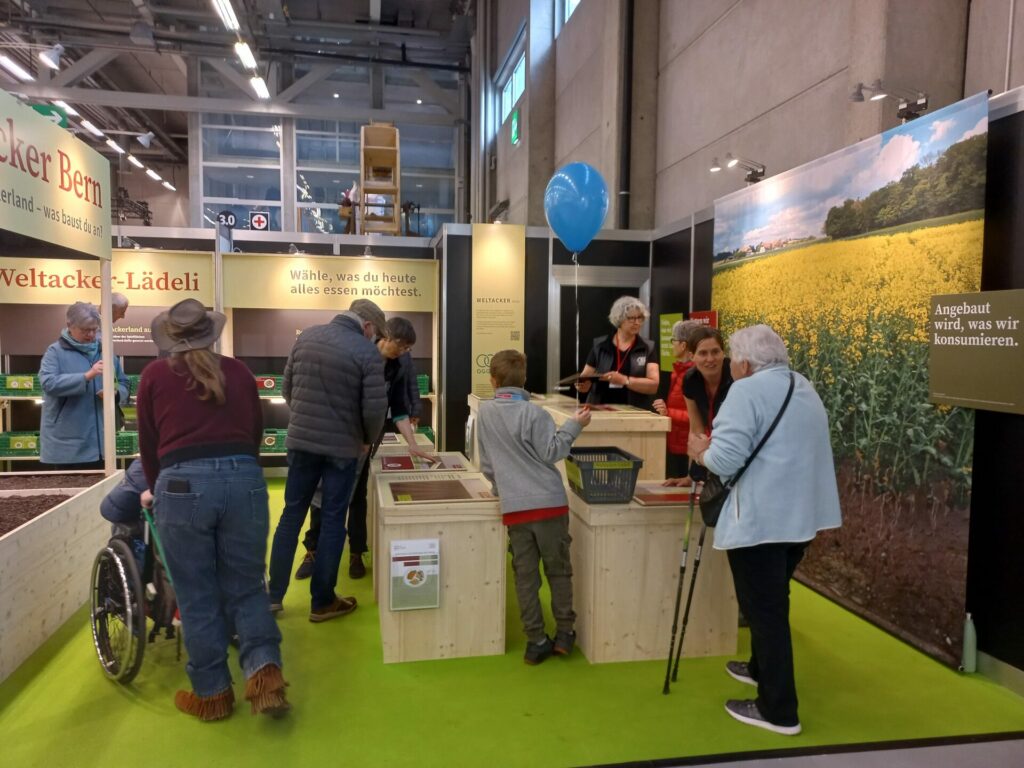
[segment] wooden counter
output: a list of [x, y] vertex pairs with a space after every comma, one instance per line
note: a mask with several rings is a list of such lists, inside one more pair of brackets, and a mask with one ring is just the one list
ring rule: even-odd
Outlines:
[[[405, 440], [404, 436], [397, 433], [385, 433], [385, 442], [381, 443], [376, 452], [376, 456], [406, 453], [409, 447]], [[415, 435], [417, 447], [422, 450], [433, 452], [435, 448], [434, 444], [425, 434], [417, 433]], [[397, 442], [393, 441], [397, 438]]]
[[[475, 428], [475, 421], [477, 417], [480, 402], [485, 399], [471, 393], [467, 398], [470, 414], [467, 421], [465, 441], [466, 455], [474, 466], [479, 467], [477, 432]], [[541, 407], [556, 404], [573, 404], [577, 401], [573, 398], [559, 393], [545, 394], [530, 393], [530, 402]]]
[[[653, 412], [623, 405], [615, 407], [614, 411], [593, 410], [591, 422], [574, 443], [574, 447], [597, 446], [611, 446], [620, 448], [643, 459], [644, 463], [638, 479], [648, 480], [665, 478], [666, 437], [671, 427], [671, 420]], [[554, 419], [557, 426], [564, 424], [575, 413], [575, 403], [544, 406]]]
[[[589, 505], [570, 491], [570, 524], [576, 628], [579, 647], [590, 663], [666, 659], [670, 640], [682, 546], [688, 515], [688, 506]], [[684, 658], [733, 654], [736, 650], [738, 610], [726, 553], [712, 549], [713, 530], [708, 529], [683, 648]], [[683, 596], [684, 604], [692, 573], [700, 527], [699, 510], [695, 510]]]
[[[471, 656], [502, 655], [505, 651], [506, 534], [496, 499], [475, 499], [413, 503], [396, 503], [392, 490], [392, 483], [426, 482], [435, 479], [470, 479], [488, 482], [478, 473], [435, 472], [431, 473], [382, 473], [376, 477], [377, 504], [374, 569], [381, 572], [376, 584], [384, 663]], [[392, 540], [438, 539], [440, 543], [440, 602], [438, 608], [398, 611], [390, 610], [390, 545]]]

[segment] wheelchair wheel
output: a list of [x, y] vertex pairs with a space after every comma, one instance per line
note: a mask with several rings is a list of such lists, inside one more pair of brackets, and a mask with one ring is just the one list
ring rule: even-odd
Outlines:
[[134, 556], [129, 546], [122, 539], [112, 539], [104, 549], [99, 552], [94, 562], [92, 573], [91, 623], [94, 645], [105, 674], [122, 685], [131, 682], [139, 671], [144, 655], [146, 627], [143, 587]]

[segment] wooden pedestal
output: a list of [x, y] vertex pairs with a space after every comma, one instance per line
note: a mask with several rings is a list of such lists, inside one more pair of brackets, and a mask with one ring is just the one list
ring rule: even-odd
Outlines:
[[[687, 506], [649, 507], [638, 505], [589, 505], [569, 491], [576, 626], [579, 647], [590, 663], [667, 659], [683, 541], [689, 512]], [[738, 610], [726, 553], [712, 549], [713, 531], [709, 529], [706, 536], [683, 649], [684, 657], [727, 655], [736, 652]], [[699, 511], [695, 509], [683, 597], [684, 604], [692, 575], [700, 527]]]
[[[446, 479], [465, 477], [483, 480], [483, 476], [475, 473], [404, 473], [390, 474], [377, 476], [377, 511], [374, 568], [378, 573], [377, 588], [384, 663], [472, 656], [499, 655], [505, 652], [505, 603], [506, 537], [497, 500], [476, 500], [406, 504], [395, 504], [389, 484], [396, 481], [427, 481], [435, 477]], [[438, 608], [401, 611], [390, 611], [390, 545], [392, 540], [440, 539], [440, 604]]]
[[[616, 411], [593, 411], [591, 421], [574, 443], [574, 447], [598, 446], [614, 446], [633, 454], [645, 461], [638, 478], [644, 480], [663, 479], [665, 474], [666, 437], [671, 427], [671, 420], [652, 412], [626, 406], [616, 406]], [[552, 415], [558, 427], [574, 415], [574, 403], [545, 406], [546, 410]]]

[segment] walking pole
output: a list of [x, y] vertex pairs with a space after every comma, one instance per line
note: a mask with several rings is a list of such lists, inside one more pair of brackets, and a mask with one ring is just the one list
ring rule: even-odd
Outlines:
[[687, 522], [684, 537], [675, 604], [674, 614], [664, 683], [662, 694], [669, 694], [670, 676], [673, 652], [678, 624], [684, 578], [686, 569], [690, 534], [695, 504], [694, 495], [691, 489]]
[[[702, 525], [694, 558], [694, 565], [683, 615], [682, 624], [675, 656], [675, 660], [671, 675], [672, 682], [676, 681], [682, 650], [683, 643], [688, 623], [689, 616], [700, 564], [707, 527], [702, 521]], [[702, 483], [696, 497], [704, 487]]]

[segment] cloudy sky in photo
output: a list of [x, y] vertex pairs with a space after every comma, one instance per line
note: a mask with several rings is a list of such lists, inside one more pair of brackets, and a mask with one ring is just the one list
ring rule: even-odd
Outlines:
[[823, 236], [823, 226], [829, 209], [849, 199], [862, 199], [873, 191], [899, 179], [907, 169], [935, 158], [955, 143], [987, 131], [987, 95], [982, 93], [916, 119], [827, 156], [751, 186], [716, 201], [714, 252], [734, 251], [744, 245], [755, 245], [760, 242]]

